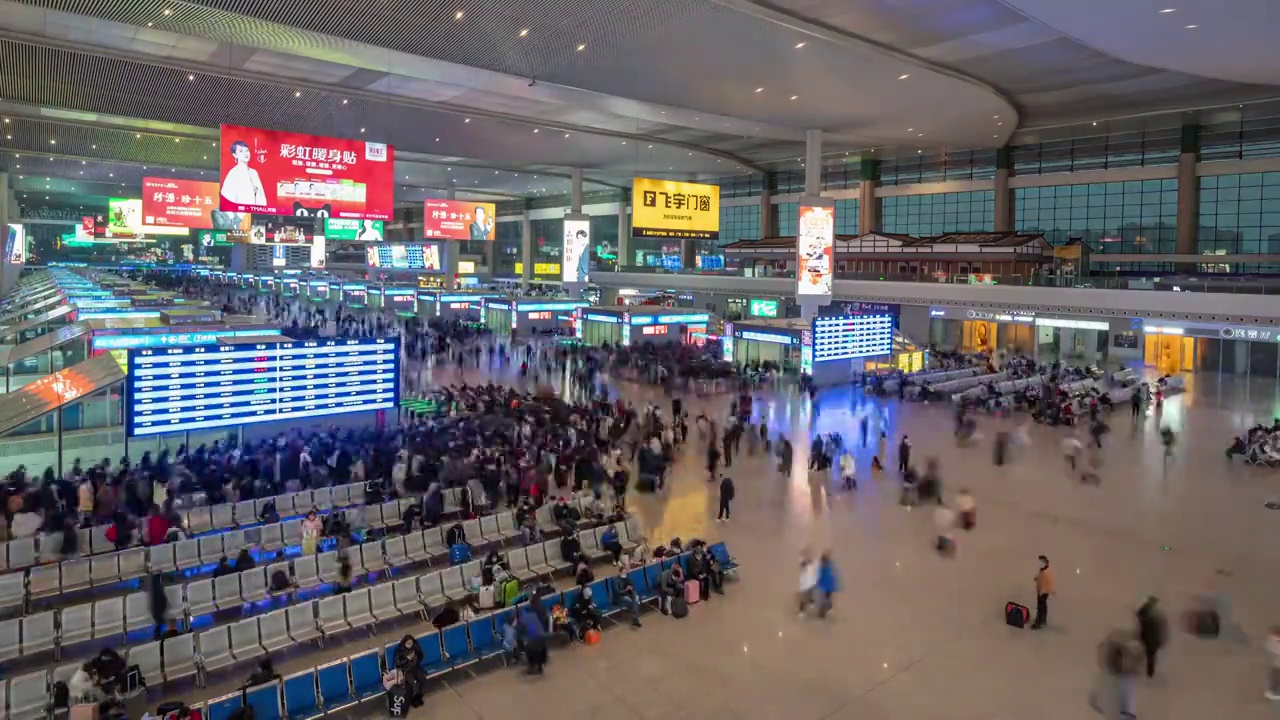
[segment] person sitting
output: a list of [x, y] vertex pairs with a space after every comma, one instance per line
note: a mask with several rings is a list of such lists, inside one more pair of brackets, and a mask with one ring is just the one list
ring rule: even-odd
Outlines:
[[485, 558], [482, 564], [482, 584], [487, 585], [493, 585], [505, 581], [509, 576], [509, 571], [502, 556], [495, 550], [491, 550]]
[[592, 600], [592, 590], [588, 587], [584, 587], [581, 592], [575, 599], [569, 609], [569, 619], [566, 625], [566, 630], [572, 639], [582, 640], [586, 632], [591, 629], [600, 630], [600, 617], [594, 607]]
[[105, 697], [97, 683], [92, 662], [87, 662], [78, 668], [73, 674], [68, 682], [69, 699], [71, 704], [95, 704], [103, 701]]
[[235, 563], [235, 572], [244, 572], [252, 569], [256, 567], [256, 562], [250, 552], [249, 547], [242, 547], [237, 557]]
[[631, 616], [631, 624], [636, 628], [642, 627], [640, 620], [640, 610], [641, 602], [634, 586], [630, 579], [627, 569], [621, 568], [618, 575], [613, 580], [613, 595], [616, 601], [627, 609]]
[[561, 556], [564, 561], [575, 565], [581, 561], [584, 557], [581, 549], [581, 545], [577, 532], [564, 534], [560, 542], [560, 550]]
[[420, 707], [423, 702], [427, 678], [421, 666], [424, 656], [423, 650], [417, 641], [412, 635], [406, 634], [395, 648], [393, 659], [394, 667], [402, 673], [404, 680], [406, 692], [413, 707]]
[[586, 586], [595, 581], [594, 574], [590, 567], [586, 558], [582, 556], [577, 563], [575, 570], [575, 581], [578, 586]]
[[565, 497], [560, 497], [553, 506], [552, 511], [552, 516], [555, 523], [564, 533], [570, 533], [575, 531], [576, 525], [571, 516], [570, 508]]
[[714, 557], [707, 552], [704, 544], [699, 544], [694, 546], [691, 556], [688, 562], [688, 576], [702, 584], [704, 598], [708, 596], [706, 590], [713, 590], [718, 594], [723, 594], [723, 573], [718, 568]]
[[423, 511], [420, 503], [416, 502], [408, 507], [402, 515], [403, 529], [403, 534], [409, 534], [413, 531], [414, 527], [422, 522], [423, 516]]
[[1232, 444], [1225, 450], [1226, 459], [1231, 460], [1234, 455], [1242, 455], [1246, 454], [1247, 448], [1246, 444], [1243, 438], [1238, 436], [1233, 439]]
[[615, 525], [608, 525], [600, 535], [599, 542], [601, 548], [611, 553], [613, 557], [613, 563], [618, 566], [623, 549]]
[[679, 562], [673, 562], [672, 566], [663, 571], [660, 580], [659, 595], [661, 612], [665, 615], [670, 613], [671, 598], [682, 596], [685, 579], [683, 569]]
[[213, 577], [216, 578], [235, 574], [237, 571], [229, 562], [226, 556], [222, 556], [219, 560], [217, 565], [213, 573]]
[[250, 676], [241, 689], [247, 689], [272, 682], [281, 679], [280, 674], [275, 671], [272, 660], [269, 656], [261, 659], [257, 668]]

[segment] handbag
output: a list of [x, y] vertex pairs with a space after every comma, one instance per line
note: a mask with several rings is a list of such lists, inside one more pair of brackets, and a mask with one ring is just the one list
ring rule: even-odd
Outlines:
[[583, 642], [589, 646], [598, 644], [600, 642], [601, 636], [600, 632], [594, 628], [586, 631], [583, 636]]

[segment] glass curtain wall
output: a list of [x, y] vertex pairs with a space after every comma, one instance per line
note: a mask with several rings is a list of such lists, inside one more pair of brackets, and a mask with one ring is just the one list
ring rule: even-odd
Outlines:
[[499, 222], [496, 226], [492, 274], [497, 277], [519, 277], [515, 265], [521, 261], [522, 240], [521, 233], [521, 222]]
[[954, 232], [989, 232], [994, 230], [994, 190], [980, 190], [937, 194], [882, 197], [882, 225], [885, 232], [908, 234], [914, 236], [926, 236]]
[[[1203, 255], [1246, 254], [1280, 254], [1280, 172], [1269, 172], [1205, 177], [1199, 178], [1199, 223], [1197, 231], [1197, 251]], [[1264, 263], [1235, 265], [1206, 263], [1201, 266], [1202, 271], [1213, 272], [1280, 273], [1280, 263]]]
[[[1043, 233], [1052, 245], [1062, 245], [1072, 238], [1080, 238], [1096, 253], [1152, 254], [1174, 252], [1176, 244], [1177, 179], [1163, 179], [1014, 189], [1014, 228], [1020, 232]], [[1131, 270], [1159, 270], [1158, 264], [1126, 263]]]
[[560, 266], [563, 244], [563, 218], [532, 220], [530, 224], [532, 241], [533, 273], [533, 280], [548, 280], [557, 281], [561, 280], [561, 270]]

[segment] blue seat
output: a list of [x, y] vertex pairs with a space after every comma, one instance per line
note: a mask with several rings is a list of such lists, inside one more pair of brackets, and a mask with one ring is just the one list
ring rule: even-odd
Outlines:
[[720, 564], [724, 572], [727, 573], [738, 570], [739, 565], [730, 555], [724, 542], [718, 542], [708, 547], [708, 551]]
[[254, 720], [281, 720], [282, 716], [280, 697], [280, 681], [274, 681], [247, 690], [244, 694], [244, 700], [245, 706], [252, 709], [254, 713]]
[[423, 651], [423, 658], [421, 667], [428, 676], [439, 675], [452, 668], [444, 656], [438, 631], [434, 631], [416, 638]]
[[621, 609], [614, 606], [612, 602], [608, 578], [603, 579], [597, 580], [588, 586], [591, 590], [591, 598], [592, 604], [596, 611], [603, 615], [608, 615], [617, 612]]
[[334, 712], [354, 705], [357, 701], [351, 690], [350, 671], [349, 661], [345, 659], [319, 666], [316, 670], [317, 682], [319, 693], [319, 704], [325, 712]]
[[637, 568], [632, 570], [628, 574], [628, 578], [632, 584], [640, 601], [645, 602], [656, 597], [657, 593], [650, 584], [647, 575], [647, 568]]
[[472, 650], [478, 661], [503, 653], [501, 635], [498, 629], [502, 626], [494, 627], [500, 615], [492, 614], [471, 621], [468, 626]]
[[549, 612], [557, 605], [563, 605], [563, 593], [557, 591], [555, 592], [540, 596], [539, 600], [543, 607]]
[[396, 648], [399, 644], [399, 641], [395, 641], [384, 646], [384, 659], [383, 666], [390, 669], [395, 667], [395, 652]]
[[581, 593], [581, 587], [575, 587], [574, 588], [567, 590], [563, 593], [562, 602], [563, 607], [567, 608], [571, 607]]
[[653, 598], [658, 597], [662, 583], [662, 575], [663, 569], [660, 563], [654, 562], [644, 567], [644, 574], [648, 590]]
[[317, 691], [317, 679], [316, 670], [312, 669], [291, 675], [283, 679], [282, 692], [285, 716], [289, 720], [308, 720], [322, 715], [324, 711], [320, 706]]
[[459, 668], [476, 662], [479, 658], [471, 649], [468, 637], [468, 624], [458, 623], [440, 630], [440, 637], [443, 647], [444, 654], [452, 668]]
[[209, 701], [207, 707], [207, 720], [229, 720], [231, 716], [243, 707], [242, 695], [239, 691], [235, 693], [224, 696]]
[[376, 649], [368, 651], [348, 658], [350, 669], [352, 691], [357, 701], [363, 701], [386, 693], [382, 685], [382, 670]]

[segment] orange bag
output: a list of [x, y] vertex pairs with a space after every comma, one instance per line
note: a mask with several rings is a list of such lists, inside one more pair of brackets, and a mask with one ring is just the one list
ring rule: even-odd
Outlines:
[[600, 632], [595, 629], [589, 629], [584, 633], [583, 640], [586, 645], [594, 645], [600, 643]]

